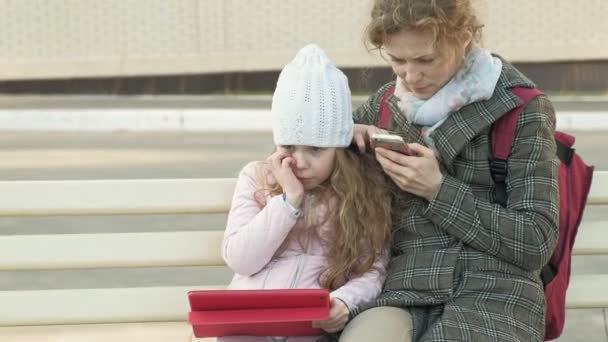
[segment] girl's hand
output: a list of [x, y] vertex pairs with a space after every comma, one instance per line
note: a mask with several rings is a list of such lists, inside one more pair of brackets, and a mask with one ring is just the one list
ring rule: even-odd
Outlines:
[[355, 124], [354, 127], [353, 139], [352, 142], [356, 144], [361, 152], [364, 153], [367, 146], [372, 146], [371, 140], [371, 136], [375, 133], [387, 133], [387, 131], [372, 125]]
[[295, 208], [300, 208], [304, 195], [304, 186], [297, 178], [293, 172], [292, 165], [295, 165], [295, 160], [288, 153], [276, 151], [266, 160], [268, 161], [273, 175], [286, 194], [287, 201]]
[[426, 199], [430, 201], [434, 199], [439, 191], [443, 180], [443, 176], [439, 167], [439, 162], [431, 149], [416, 143], [407, 145], [412, 153], [412, 156], [407, 156], [397, 152], [387, 150], [383, 148], [376, 148], [376, 158], [385, 172], [397, 185], [402, 190]]
[[330, 300], [330, 311], [329, 318], [324, 321], [317, 321], [313, 322], [313, 327], [322, 329], [329, 333], [337, 332], [343, 330], [348, 320], [349, 316], [349, 311], [346, 305], [342, 300], [331, 297]]

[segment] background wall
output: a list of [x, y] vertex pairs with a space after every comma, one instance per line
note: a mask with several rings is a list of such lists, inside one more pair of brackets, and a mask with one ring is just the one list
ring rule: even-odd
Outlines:
[[[325, 48], [338, 65], [344, 68], [363, 68], [384, 65], [378, 56], [367, 52], [363, 45], [363, 33], [371, 4], [369, 0], [34, 0], [0, 0], [0, 81], [139, 76], [260, 72], [280, 69], [294, 54], [298, 48], [309, 42], [316, 42]], [[485, 26], [483, 45], [511, 60], [520, 63], [608, 60], [608, 1], [604, 0], [486, 0], [475, 2]]]

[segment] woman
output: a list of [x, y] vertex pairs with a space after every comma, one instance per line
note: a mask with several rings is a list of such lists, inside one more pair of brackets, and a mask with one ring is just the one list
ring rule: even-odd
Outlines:
[[534, 87], [533, 83], [507, 62], [478, 47], [481, 29], [470, 0], [375, 0], [367, 33], [369, 42], [386, 57], [397, 79], [382, 87], [364, 104], [354, 112], [355, 132], [353, 140], [362, 149], [369, 148], [369, 136], [375, 132], [382, 100], [394, 85], [394, 93], [387, 100], [392, 116], [388, 129], [402, 136], [408, 144], [412, 157], [380, 148], [373, 149], [377, 159], [398, 189], [393, 207], [393, 235], [392, 254], [383, 291], [374, 304], [354, 310], [355, 317], [346, 327], [339, 340], [345, 342], [374, 340], [405, 341], [543, 341], [545, 300], [539, 271], [551, 255], [558, 236], [558, 195], [556, 146], [553, 137], [555, 122], [554, 109], [546, 96], [535, 97], [525, 108], [517, 124], [516, 139], [508, 161], [507, 204], [504, 208], [496, 203], [489, 161], [492, 157], [490, 135], [492, 123], [519, 105], [520, 101], [510, 90], [515, 87]]

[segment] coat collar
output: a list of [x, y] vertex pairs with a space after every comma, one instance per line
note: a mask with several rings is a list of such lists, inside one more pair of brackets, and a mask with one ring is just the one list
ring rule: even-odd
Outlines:
[[462, 150], [466, 144], [493, 124], [499, 118], [513, 109], [522, 104], [519, 98], [511, 92], [511, 88], [516, 87], [527, 87], [532, 88], [536, 86], [515, 68], [503, 60], [503, 68], [492, 97], [490, 99], [470, 104], [451, 114], [441, 126], [432, 133], [431, 137], [439, 154], [444, 166], [451, 172], [454, 159]]

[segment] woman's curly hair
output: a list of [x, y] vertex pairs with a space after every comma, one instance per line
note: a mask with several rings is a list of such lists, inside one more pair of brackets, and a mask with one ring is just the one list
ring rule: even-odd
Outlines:
[[435, 45], [456, 44], [463, 41], [465, 32], [470, 32], [475, 42], [481, 42], [481, 25], [475, 13], [471, 0], [374, 0], [370, 21], [366, 29], [366, 41], [372, 45], [372, 49], [380, 49], [384, 44], [387, 36], [402, 31], [424, 31], [432, 33]]

